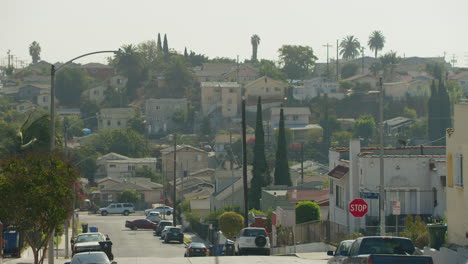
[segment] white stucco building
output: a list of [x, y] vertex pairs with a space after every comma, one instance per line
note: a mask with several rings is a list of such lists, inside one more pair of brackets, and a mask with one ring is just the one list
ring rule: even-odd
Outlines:
[[132, 108], [103, 108], [97, 116], [98, 122], [98, 130], [105, 129], [127, 129], [127, 124], [128, 120], [135, 116], [135, 110]]
[[177, 110], [187, 110], [187, 98], [150, 98], [145, 101], [145, 117], [148, 122], [148, 133], [153, 134], [163, 131], [171, 130], [175, 125], [173, 120], [174, 114]]
[[[387, 216], [392, 214], [392, 201], [399, 201], [401, 206], [401, 217], [408, 214], [415, 215], [424, 215], [442, 218], [446, 210], [445, 189], [446, 174], [445, 161], [445, 147], [429, 147], [384, 148], [385, 203]], [[351, 139], [349, 148], [335, 148], [330, 150], [329, 155], [330, 209], [330, 221], [349, 227], [350, 232], [366, 229], [366, 226], [377, 226], [379, 213], [379, 199], [365, 199], [366, 195], [379, 193], [380, 175], [379, 148], [361, 148], [359, 139]], [[369, 213], [364, 218], [354, 218], [348, 211], [349, 202], [357, 198], [364, 198], [369, 206]]]
[[309, 100], [321, 95], [327, 94], [328, 97], [333, 98], [341, 99], [345, 97], [345, 94], [340, 92], [338, 82], [334, 81], [327, 81], [326, 78], [321, 77], [308, 80], [304, 80], [304, 85], [300, 86], [294, 87], [293, 94], [294, 99], [299, 100]]

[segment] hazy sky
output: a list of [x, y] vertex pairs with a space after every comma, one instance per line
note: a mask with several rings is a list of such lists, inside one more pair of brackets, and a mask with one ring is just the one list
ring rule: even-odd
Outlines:
[[[167, 34], [170, 48], [182, 52], [184, 48], [213, 57], [221, 56], [235, 58], [237, 54], [243, 60], [251, 56], [250, 36], [257, 33], [261, 39], [258, 57], [277, 60], [277, 51], [283, 44], [308, 45], [313, 48], [320, 61], [326, 61], [326, 42], [333, 45], [329, 57], [336, 57], [336, 40], [352, 34], [365, 45], [372, 30], [381, 30], [387, 39], [384, 51], [394, 50], [401, 56], [442, 56], [447, 52], [447, 59], [455, 54], [458, 60], [457, 66], [468, 66], [468, 0], [288, 0], [237, 0], [233, 1], [217, 0], [135, 0], [129, 1], [117, 0], [0, 0], [0, 65], [6, 64], [7, 51], [29, 64], [31, 59], [27, 48], [32, 41], [38, 41], [42, 48], [41, 58], [50, 62], [65, 61], [87, 52], [102, 50], [117, 49], [124, 44], [137, 44], [145, 40], [156, 39], [158, 33]], [[86, 57], [78, 62], [105, 61], [105, 56]], [[366, 45], [366, 55], [373, 55]]]

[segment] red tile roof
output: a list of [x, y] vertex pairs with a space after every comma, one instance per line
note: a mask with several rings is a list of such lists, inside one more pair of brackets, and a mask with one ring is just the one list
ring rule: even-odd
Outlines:
[[346, 175], [348, 173], [349, 169], [350, 168], [340, 165], [338, 165], [332, 170], [328, 173], [328, 175], [335, 178], [340, 179]]

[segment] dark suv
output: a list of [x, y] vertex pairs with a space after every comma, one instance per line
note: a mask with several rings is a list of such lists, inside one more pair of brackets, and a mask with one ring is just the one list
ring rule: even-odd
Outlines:
[[165, 243], [168, 243], [175, 240], [182, 244], [184, 241], [184, 235], [181, 228], [177, 227], [171, 227], [173, 228], [169, 228], [169, 230], [166, 234], [164, 240]]
[[170, 226], [173, 225], [173, 222], [169, 220], [162, 220], [158, 223], [160, 224], [154, 229], [154, 235], [156, 236], [160, 236], [162, 231], [166, 226]]

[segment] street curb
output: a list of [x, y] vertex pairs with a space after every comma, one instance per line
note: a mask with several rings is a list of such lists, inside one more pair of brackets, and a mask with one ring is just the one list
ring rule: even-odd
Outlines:
[[270, 256], [291, 256], [299, 258], [301, 257], [296, 253], [286, 253], [284, 254], [273, 254]]

